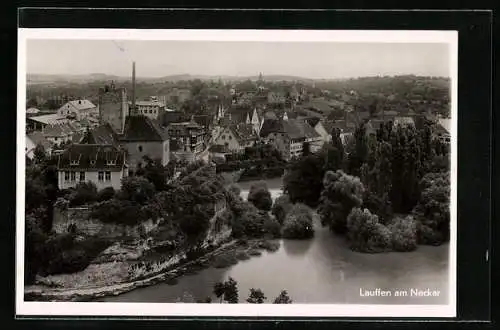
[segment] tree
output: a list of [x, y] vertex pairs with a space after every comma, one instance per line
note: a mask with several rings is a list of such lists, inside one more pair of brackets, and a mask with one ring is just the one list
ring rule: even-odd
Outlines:
[[272, 200], [270, 192], [265, 181], [259, 181], [251, 186], [248, 196], [248, 201], [255, 205], [258, 209], [268, 211], [271, 209], [272, 204]]
[[215, 283], [213, 291], [216, 296], [220, 299], [220, 302], [225, 301], [228, 303], [232, 303], [234, 304], [239, 302], [237, 283], [231, 276], [227, 281]]
[[122, 183], [121, 190], [118, 196], [122, 199], [134, 202], [142, 205], [152, 198], [155, 192], [154, 185], [145, 178], [138, 176], [132, 177], [126, 177], [122, 179]]
[[335, 232], [341, 234], [346, 232], [346, 226], [347, 218], [352, 209], [361, 206], [364, 189], [363, 185], [358, 177], [345, 174], [341, 169], [335, 172], [330, 171], [325, 174], [324, 183], [324, 188], [321, 194], [320, 204], [318, 210], [323, 225], [327, 225]]
[[44, 148], [41, 144], [37, 144], [34, 150], [33, 155], [34, 155], [33, 159], [34, 163], [39, 164], [45, 163], [47, 161], [47, 157], [46, 152]]
[[314, 235], [313, 220], [312, 210], [304, 204], [297, 203], [299, 204], [295, 204], [286, 217], [283, 226], [283, 237], [291, 239], [300, 239], [309, 238]]
[[293, 205], [290, 201], [290, 197], [286, 194], [284, 194], [275, 199], [272, 209], [272, 213], [280, 224], [284, 224], [283, 223], [288, 212], [289, 212]]
[[249, 303], [256, 304], [262, 304], [267, 299], [261, 289], [256, 289], [252, 288], [251, 287], [249, 296], [246, 301]]
[[274, 299], [273, 304], [290, 304], [293, 302], [291, 298], [289, 297], [287, 292], [286, 290], [282, 290], [279, 295]]
[[441, 173], [430, 173], [425, 175], [421, 181], [421, 196], [420, 200], [412, 212], [418, 221], [418, 239], [420, 244], [425, 244], [438, 245], [443, 243], [449, 241], [450, 231], [450, 172], [443, 172]]
[[314, 208], [318, 203], [321, 191], [323, 186], [322, 182], [324, 173], [324, 156], [320, 154], [314, 154], [292, 161], [284, 178], [284, 192], [289, 196], [292, 203], [300, 202]]
[[347, 162], [347, 169], [350, 174], [356, 176], [360, 176], [361, 172], [361, 167], [366, 160], [368, 153], [368, 145], [366, 133], [366, 128], [364, 123], [361, 123], [356, 129], [354, 133], [354, 141], [353, 150], [349, 150], [349, 154]]
[[381, 252], [389, 250], [392, 246], [391, 235], [390, 231], [383, 225], [378, 222], [378, 217], [370, 213], [370, 211], [366, 209], [362, 210], [358, 207], [354, 207], [347, 218], [347, 236], [352, 250], [360, 252]]
[[150, 182], [154, 185], [156, 191], [162, 191], [166, 189], [167, 185], [167, 181], [169, 177], [168, 172], [162, 164], [161, 159], [154, 159], [154, 160], [147, 156], [144, 156], [145, 164], [141, 169], [137, 171], [137, 175], [143, 176]]

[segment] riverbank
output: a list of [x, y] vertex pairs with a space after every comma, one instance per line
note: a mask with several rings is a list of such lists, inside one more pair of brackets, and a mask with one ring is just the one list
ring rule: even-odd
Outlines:
[[262, 250], [271, 251], [276, 251], [279, 247], [279, 243], [265, 240], [233, 240], [197, 259], [174, 267], [170, 270], [157, 274], [151, 273], [138, 280], [123, 283], [109, 284], [97, 287], [79, 288], [72, 289], [37, 286], [27, 287], [24, 293], [25, 301], [93, 301], [100, 298], [112, 296], [117, 296], [135, 289], [149, 286], [161, 283], [166, 283], [170, 285], [175, 285], [180, 277], [187, 275], [191, 275], [201, 270], [209, 268], [225, 268], [234, 265], [241, 260], [246, 260], [254, 256], [260, 256]]

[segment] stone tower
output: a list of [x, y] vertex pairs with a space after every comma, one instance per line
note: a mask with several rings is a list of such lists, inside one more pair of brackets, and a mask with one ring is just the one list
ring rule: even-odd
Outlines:
[[107, 85], [99, 89], [99, 98], [98, 102], [99, 108], [99, 117], [101, 124], [109, 123], [116, 133], [121, 134], [123, 133], [126, 116], [128, 115], [128, 108], [127, 93], [125, 88], [116, 88], [112, 81], [111, 85]]

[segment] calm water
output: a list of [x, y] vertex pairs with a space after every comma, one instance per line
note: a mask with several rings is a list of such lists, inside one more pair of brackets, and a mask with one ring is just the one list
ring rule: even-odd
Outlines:
[[[408, 253], [363, 254], [350, 251], [343, 238], [336, 237], [316, 222], [315, 227], [316, 231], [313, 239], [306, 241], [280, 240], [280, 249], [275, 252], [263, 252], [262, 256], [253, 258], [226, 269], [218, 269], [210, 268], [195, 274], [182, 277], [176, 285], [161, 284], [132, 291], [119, 296], [106, 298], [100, 301], [127, 302], [174, 302], [191, 297], [201, 299], [210, 296], [215, 299], [211, 292], [215, 282], [225, 280], [231, 275], [238, 283], [241, 303], [245, 301], [251, 288], [260, 288], [271, 301], [281, 290], [286, 289], [295, 303], [410, 304], [447, 304], [448, 290], [448, 245], [437, 247], [420, 246], [417, 251]], [[439, 297], [423, 297], [411, 296], [410, 289], [433, 290], [440, 290]], [[378, 289], [391, 291], [392, 296], [383, 296], [369, 297], [360, 295], [360, 290], [373, 290]], [[279, 190], [280, 182], [269, 182], [274, 197], [280, 194]], [[395, 297], [395, 290], [403, 290], [408, 292], [408, 296]], [[251, 182], [239, 185], [246, 190]], [[249, 191], [243, 191], [242, 195], [246, 195]]]

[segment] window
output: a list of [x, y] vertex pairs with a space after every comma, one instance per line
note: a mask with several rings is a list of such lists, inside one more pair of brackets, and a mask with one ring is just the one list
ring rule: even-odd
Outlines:
[[229, 140], [232, 140], [232, 136], [230, 134], [228, 137]]
[[58, 137], [54, 137], [54, 141], [58, 141]]
[[96, 161], [97, 160], [90, 160], [90, 164], [93, 165], [95, 165]]
[[116, 161], [114, 160], [107, 160], [106, 165], [116, 165]]
[[71, 160], [70, 163], [70, 165], [75, 166], [79, 164], [79, 161], [77, 160]]
[[71, 180], [72, 182], [76, 181], [76, 172], [72, 171], [71, 174]]
[[69, 181], [70, 179], [70, 172], [68, 171], [66, 171], [64, 172], [65, 176], [65, 181]]
[[107, 171], [105, 173], [105, 181], [111, 181], [111, 172]]
[[80, 180], [81, 182], [85, 181], [85, 172], [80, 172]]
[[100, 182], [104, 181], [104, 172], [100, 171], [98, 173], [98, 181], [102, 181]]
[[224, 140], [225, 139], [225, 135], [224, 134], [220, 137]]
[[142, 152], [143, 150], [143, 148], [140, 144], [138, 147], [139, 152]]

